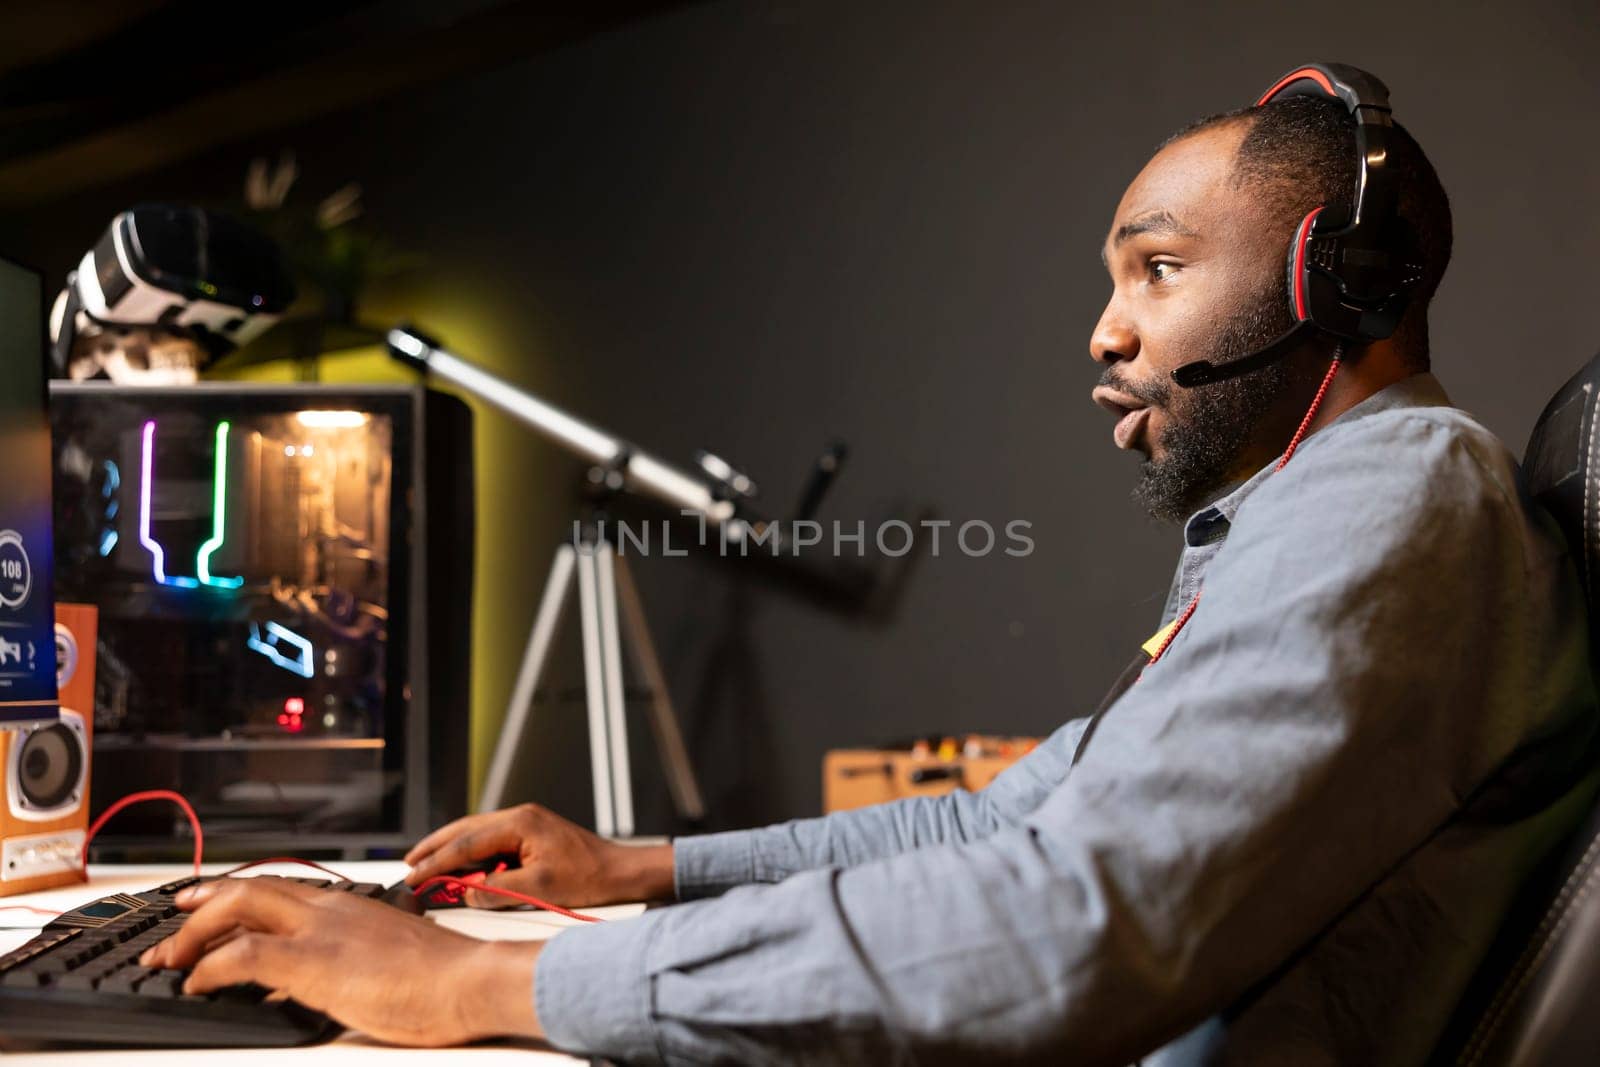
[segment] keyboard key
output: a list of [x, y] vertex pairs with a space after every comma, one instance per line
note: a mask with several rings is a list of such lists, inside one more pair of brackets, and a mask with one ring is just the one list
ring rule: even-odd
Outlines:
[[126, 967], [102, 980], [99, 987], [99, 992], [110, 993], [121, 993], [130, 994], [134, 992], [137, 984], [148, 972], [136, 967]]
[[68, 972], [72, 968], [67, 959], [57, 955], [48, 955], [26, 965], [22, 970], [33, 973], [38, 977], [40, 986], [52, 983], [55, 979]]
[[186, 976], [185, 972], [172, 970], [162, 970], [148, 973], [138, 984], [137, 993], [141, 996], [150, 996], [168, 998], [174, 998], [180, 993], [183, 982]]
[[208, 994], [209, 1000], [232, 1003], [257, 1003], [269, 995], [271, 991], [255, 983], [246, 983], [222, 988]]
[[93, 958], [110, 950], [117, 942], [116, 938], [103, 932], [90, 933], [79, 941], [79, 952], [87, 958]]
[[39, 976], [34, 972], [23, 968], [14, 968], [0, 974], [0, 988], [11, 988], [34, 989], [40, 986]]

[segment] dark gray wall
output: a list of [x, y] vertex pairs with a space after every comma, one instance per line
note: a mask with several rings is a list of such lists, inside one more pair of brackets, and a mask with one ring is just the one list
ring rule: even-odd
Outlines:
[[[1095, 375], [1085, 342], [1109, 288], [1095, 253], [1119, 193], [1166, 131], [1200, 114], [1239, 105], [1294, 62], [1328, 57], [1377, 70], [1452, 193], [1457, 254], [1434, 309], [1435, 368], [1455, 397], [1519, 450], [1543, 401], [1596, 346], [1591, 253], [1600, 243], [1594, 197], [1600, 20], [1592, 3], [1545, 0], [1523, 5], [1266, 4], [716, 4], [685, 10], [530, 62], [234, 148], [167, 173], [0, 221], [0, 245], [61, 273], [117, 205], [137, 197], [226, 196], [250, 155], [296, 147], [312, 188], [362, 180], [372, 222], [429, 258], [423, 275], [376, 297], [370, 307], [400, 313], [417, 292], [458, 294], [526, 349], [481, 355], [543, 394], [678, 460], [705, 446], [748, 468], [781, 508], [795, 495], [806, 460], [828, 434], [848, 439], [855, 455], [825, 514], [868, 521], [928, 504], [950, 519], [1031, 520], [1038, 549], [1027, 559], [940, 557], [917, 570], [896, 622], [883, 628], [839, 619], [688, 560], [647, 559], [637, 569], [720, 824], [742, 824], [816, 811], [823, 750], [931, 730], [1043, 731], [1088, 709], [1155, 621], [1176, 547], [1173, 532], [1148, 523], [1126, 500], [1135, 465], [1110, 445], [1110, 420], [1087, 401]], [[495, 556], [493, 581], [526, 599], [526, 613], [478, 640], [503, 663], [519, 648], [565, 504], [572, 464], [529, 437], [523, 454], [484, 465], [479, 493], [526, 499], [532, 521], [521, 560]], [[575, 706], [556, 727], [545, 722], [523, 776], [526, 792], [587, 818], [585, 759]], [[502, 703], [512, 680], [506, 670], [478, 677], [488, 706]], [[665, 825], [660, 792], [650, 788], [645, 826]]]

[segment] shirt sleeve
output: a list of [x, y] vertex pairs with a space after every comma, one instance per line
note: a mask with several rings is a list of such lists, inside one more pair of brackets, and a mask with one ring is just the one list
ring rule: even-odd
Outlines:
[[917, 797], [762, 828], [680, 838], [674, 842], [675, 888], [680, 901], [715, 895], [739, 884], [779, 882], [797, 872], [827, 866], [847, 867], [885, 858], [926, 845], [978, 841], [1033, 811], [1065, 776], [1088, 719], [1073, 719], [1059, 728], [1036, 749], [1005, 770], [980, 792], [957, 791], [937, 797]]
[[840, 862], [927, 836], [909, 812], [884, 815], [870, 846], [837, 845], [833, 831], [817, 831], [819, 844], [785, 845], [782, 870], [819, 856], [827, 866], [624, 922], [565, 932], [548, 944], [536, 968], [537, 1011], [552, 1041], [561, 1047], [641, 1062], [958, 1062], [1048, 1054], [1057, 1062], [1128, 1062], [1235, 1001], [1433, 834], [1528, 731], [1525, 693], [1541, 663], [1524, 645], [1520, 617], [1532, 597], [1552, 598], [1564, 561], [1547, 539], [1529, 538], [1509, 466], [1433, 422], [1388, 416], [1384, 447], [1360, 446], [1359, 430], [1338, 425], [1308, 440], [1297, 459], [1248, 498], [1207, 575], [1201, 605], [1162, 659], [1105, 714], [1074, 770], [1017, 824], [848, 865]]

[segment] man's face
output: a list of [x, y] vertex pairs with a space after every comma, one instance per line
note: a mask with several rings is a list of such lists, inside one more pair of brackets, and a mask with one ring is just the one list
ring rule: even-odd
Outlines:
[[1118, 418], [1112, 435], [1119, 448], [1139, 450], [1146, 458], [1135, 495], [1157, 518], [1180, 521], [1229, 485], [1258, 470], [1281, 448], [1295, 417], [1303, 374], [1282, 363], [1230, 380], [1184, 390], [1171, 381], [1172, 370], [1195, 359], [1223, 363], [1258, 349], [1291, 326], [1284, 295], [1283, 260], [1288, 237], [1255, 187], [1234, 185], [1231, 164], [1248, 123], [1237, 122], [1207, 129], [1165, 147], [1146, 166], [1124, 193], [1102, 252], [1114, 289], [1091, 338], [1091, 354], [1106, 367], [1092, 397]]

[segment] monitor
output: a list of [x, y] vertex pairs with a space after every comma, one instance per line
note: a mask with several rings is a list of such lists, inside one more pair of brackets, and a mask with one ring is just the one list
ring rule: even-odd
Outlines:
[[[94, 604], [99, 612], [91, 801], [95, 812], [136, 789], [175, 788], [197, 808], [209, 848], [245, 853], [334, 848], [350, 855], [400, 847], [465, 810], [472, 529], [471, 419], [460, 400], [418, 387], [262, 386], [214, 383], [168, 389], [58, 382], [51, 384], [55, 501], [56, 593], [61, 600]], [[172, 813], [149, 807], [121, 814], [96, 842], [141, 846], [182, 831]]]
[[43, 298], [39, 274], [0, 258], [0, 728], [22, 728], [50, 722], [58, 717], [52, 574], [50, 440], [45, 404]]

